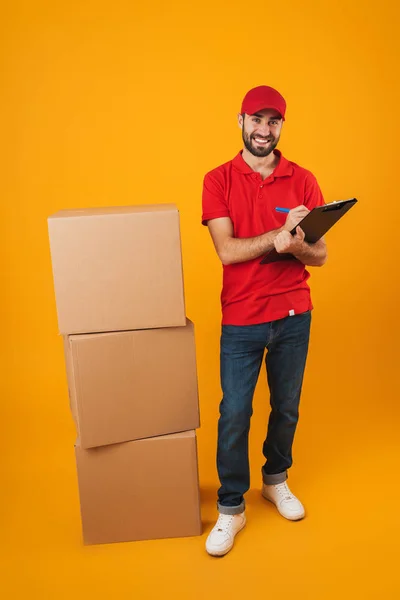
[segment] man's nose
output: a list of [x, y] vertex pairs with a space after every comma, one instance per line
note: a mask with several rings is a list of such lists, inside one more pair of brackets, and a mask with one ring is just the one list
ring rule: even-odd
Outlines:
[[259, 134], [265, 137], [267, 137], [270, 133], [270, 129], [268, 124], [266, 123], [264, 124], [259, 126], [258, 130]]

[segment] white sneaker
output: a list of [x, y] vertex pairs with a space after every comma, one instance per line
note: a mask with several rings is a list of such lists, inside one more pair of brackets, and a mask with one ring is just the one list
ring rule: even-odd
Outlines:
[[244, 512], [234, 515], [226, 515], [220, 513], [216, 524], [211, 531], [206, 542], [206, 550], [210, 555], [217, 556], [222, 556], [229, 552], [233, 546], [235, 536], [240, 530], [244, 528], [246, 521], [245, 513]]
[[286, 481], [282, 483], [273, 485], [263, 484], [262, 491], [263, 497], [274, 504], [277, 508], [280, 514], [287, 519], [295, 521], [304, 518], [305, 514], [305, 509], [301, 503], [290, 490]]

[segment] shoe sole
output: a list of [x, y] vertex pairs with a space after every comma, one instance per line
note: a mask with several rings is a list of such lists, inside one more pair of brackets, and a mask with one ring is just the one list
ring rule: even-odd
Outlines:
[[275, 506], [275, 507], [281, 516], [286, 519], [292, 521], [297, 521], [301, 520], [306, 517], [305, 516], [305, 510], [302, 515], [294, 517], [290, 517], [282, 513], [278, 506], [269, 498], [262, 493], [262, 497], [269, 502]]
[[[233, 541], [230, 547], [222, 551], [209, 551], [206, 546], [206, 549], [207, 553], [211, 556], [217, 557], [221, 557], [225, 555], [232, 549], [234, 544], [234, 540]], [[237, 535], [245, 526], [247, 521], [245, 521], [242, 525], [237, 531], [234, 537], [234, 539]]]

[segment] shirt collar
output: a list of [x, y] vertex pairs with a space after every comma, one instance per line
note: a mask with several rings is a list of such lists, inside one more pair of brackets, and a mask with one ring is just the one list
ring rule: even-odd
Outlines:
[[[292, 165], [287, 159], [283, 157], [281, 152], [275, 148], [274, 154], [279, 157], [279, 162], [277, 166], [271, 175], [275, 178], [278, 177], [291, 176], [294, 170]], [[242, 156], [242, 151], [240, 151], [235, 157], [232, 162], [234, 168], [239, 172], [246, 174], [256, 173], [244, 160]]]

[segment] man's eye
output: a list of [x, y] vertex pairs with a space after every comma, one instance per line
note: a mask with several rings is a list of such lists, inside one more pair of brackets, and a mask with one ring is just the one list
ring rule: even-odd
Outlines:
[[262, 121], [258, 118], [255, 118], [252, 120], [256, 123], [260, 123]]
[[278, 124], [278, 121], [274, 120], [276, 121], [270, 121], [270, 125], [275, 126], [279, 125]]

